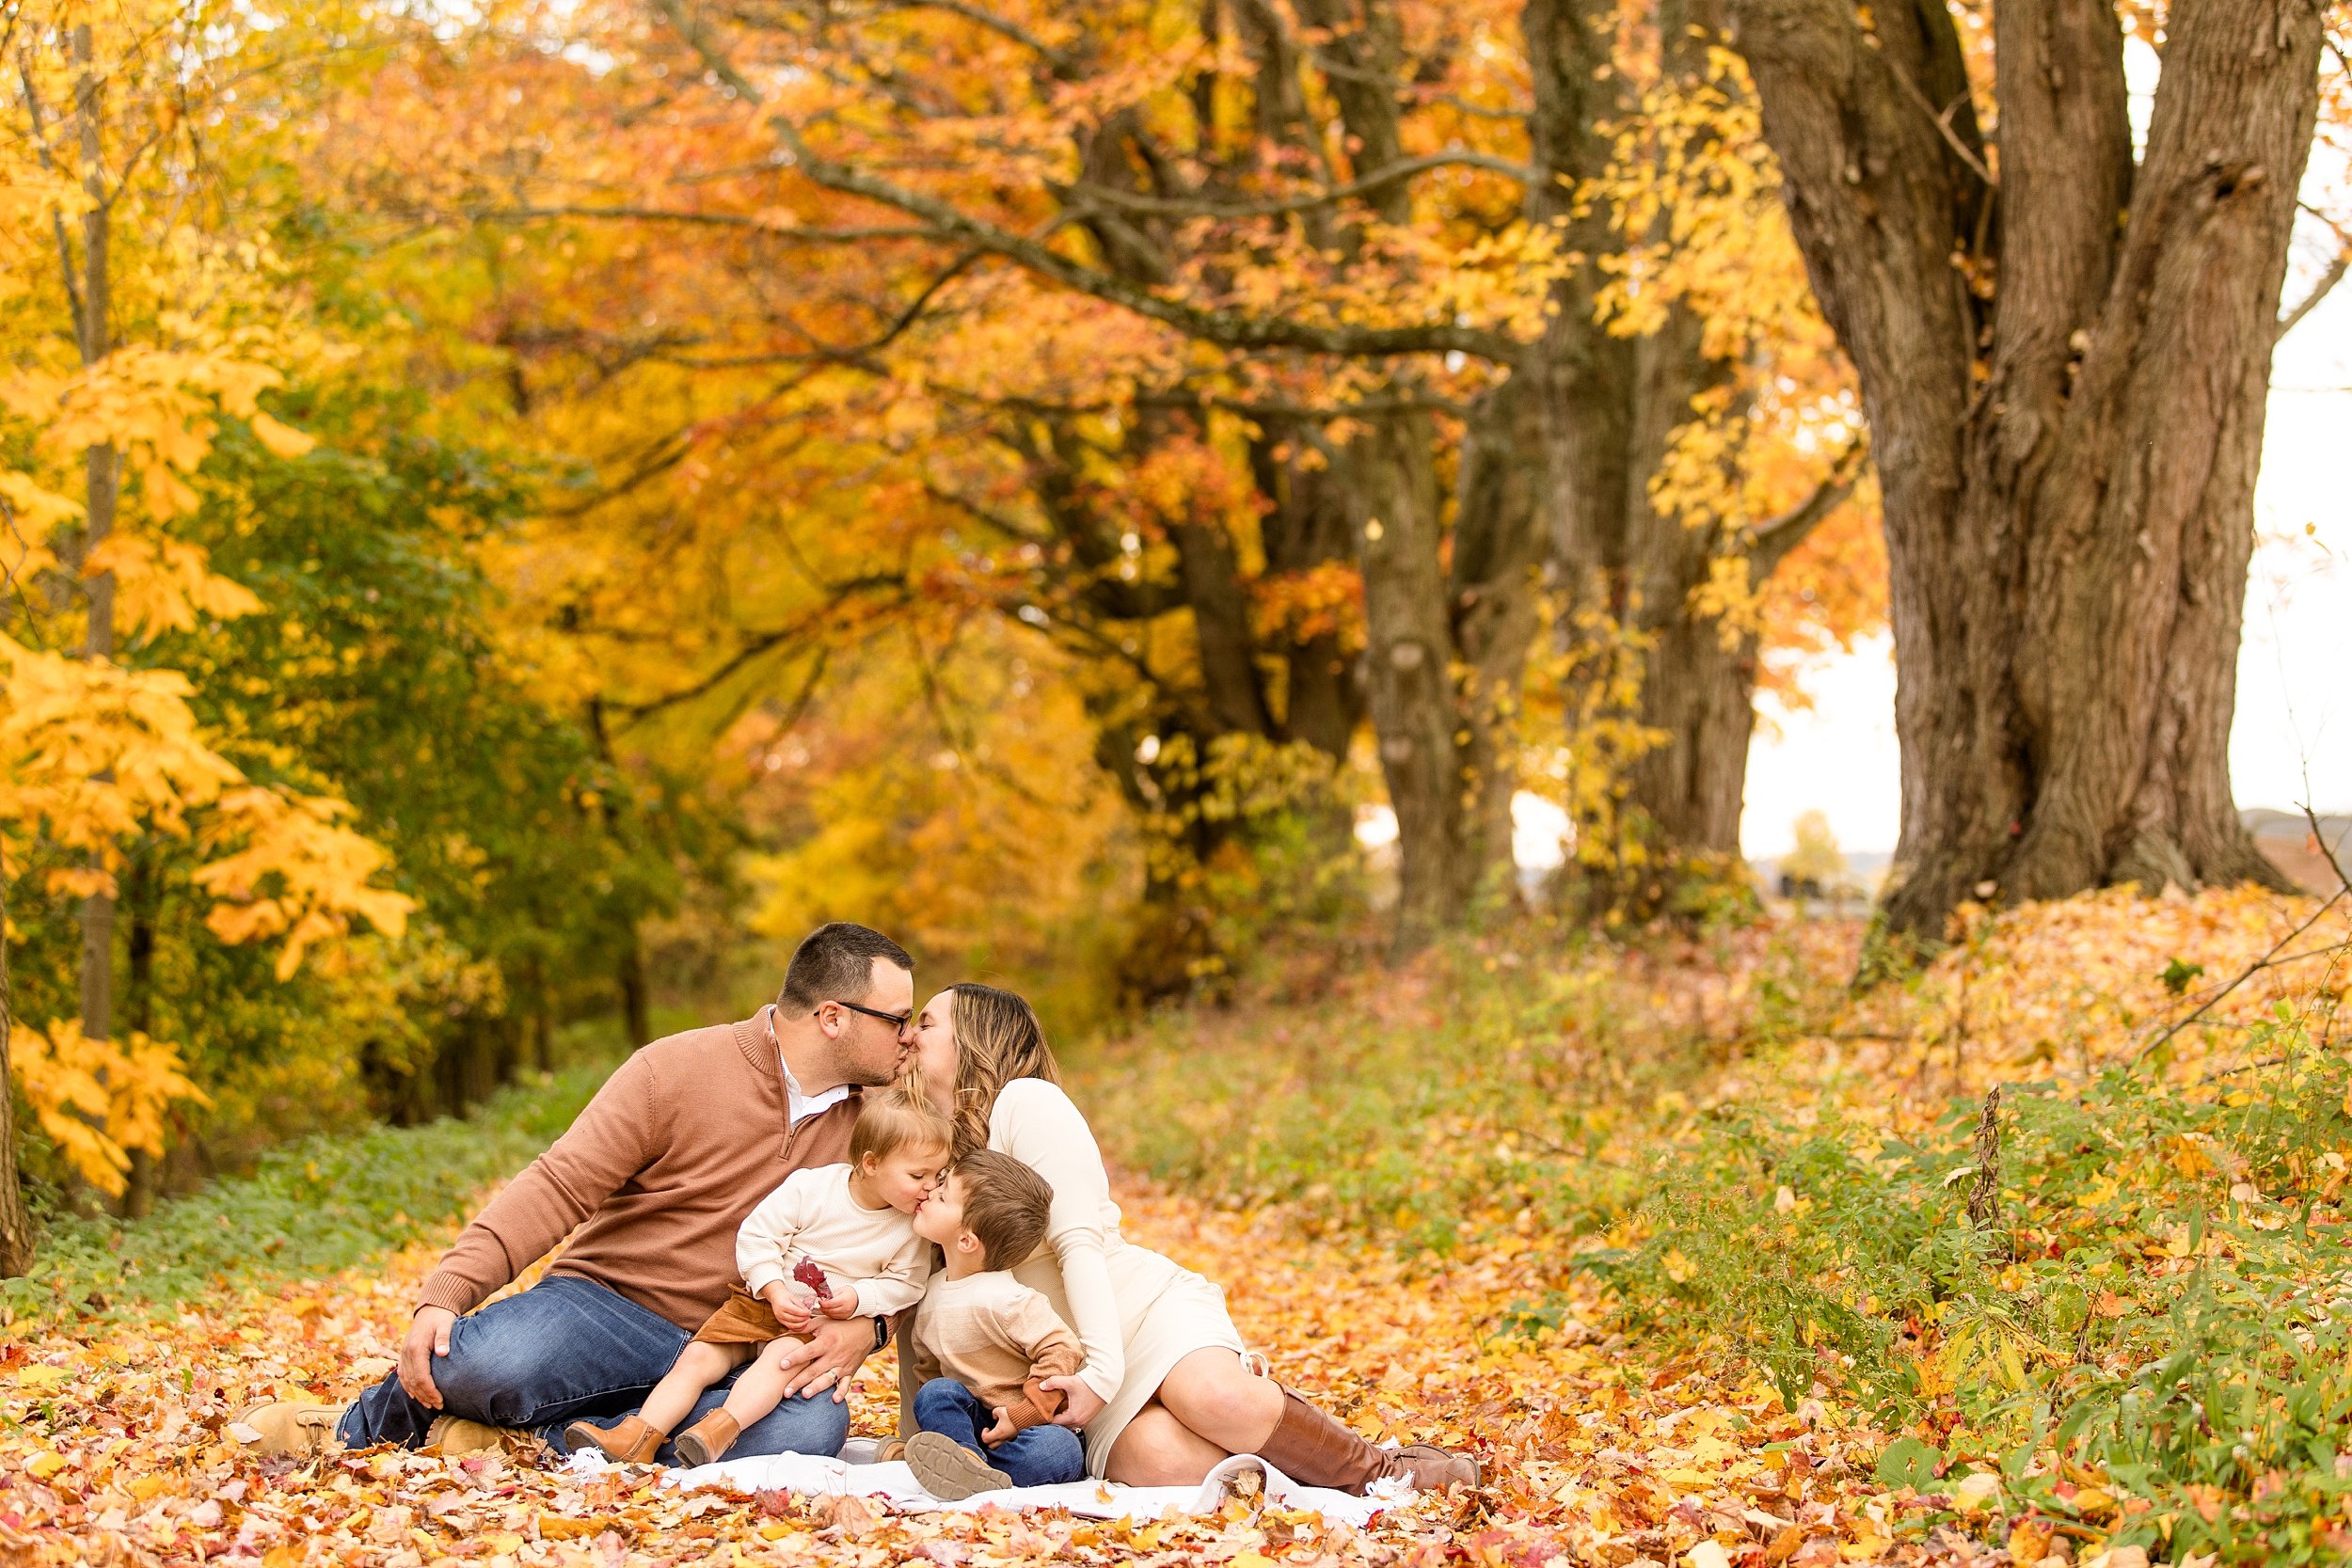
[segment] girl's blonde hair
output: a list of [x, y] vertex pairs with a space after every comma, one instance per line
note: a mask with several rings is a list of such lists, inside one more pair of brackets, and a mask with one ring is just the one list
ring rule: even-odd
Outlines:
[[988, 1147], [990, 1112], [1004, 1085], [1021, 1078], [1036, 1078], [1059, 1085], [1059, 1070], [1034, 1009], [1018, 994], [977, 983], [962, 983], [952, 988], [951, 1021], [958, 1059], [953, 1096], [954, 1154], [959, 1158]]
[[864, 1169], [868, 1155], [879, 1161], [903, 1148], [950, 1150], [955, 1133], [947, 1119], [920, 1096], [919, 1088], [894, 1086], [864, 1092], [850, 1138], [848, 1160], [854, 1169]]

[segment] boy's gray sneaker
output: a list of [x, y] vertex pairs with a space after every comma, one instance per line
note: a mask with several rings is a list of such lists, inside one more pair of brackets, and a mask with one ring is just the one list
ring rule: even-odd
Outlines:
[[978, 1455], [939, 1433], [918, 1433], [907, 1441], [905, 1460], [917, 1481], [933, 1496], [944, 1500], [958, 1500], [987, 1491], [1011, 1488], [1011, 1478], [987, 1465]]

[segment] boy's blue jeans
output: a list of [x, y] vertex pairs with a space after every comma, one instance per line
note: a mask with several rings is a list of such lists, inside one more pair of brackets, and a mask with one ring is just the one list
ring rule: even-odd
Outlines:
[[942, 1378], [927, 1382], [916, 1393], [913, 1406], [919, 1430], [944, 1434], [980, 1456], [983, 1462], [1007, 1475], [1016, 1486], [1048, 1485], [1084, 1480], [1086, 1473], [1083, 1445], [1076, 1432], [1052, 1424], [1025, 1429], [993, 1449], [980, 1436], [994, 1424], [994, 1416], [967, 1387], [953, 1379]]
[[[457, 1320], [451, 1329], [451, 1354], [434, 1359], [433, 1373], [445, 1408], [430, 1411], [409, 1397], [394, 1372], [362, 1395], [340, 1421], [337, 1436], [349, 1447], [387, 1443], [421, 1448], [433, 1419], [443, 1415], [535, 1431], [560, 1453], [566, 1452], [563, 1427], [582, 1417], [606, 1426], [635, 1411], [691, 1338], [690, 1333], [604, 1286], [577, 1276], [556, 1275]], [[848, 1433], [849, 1411], [827, 1389], [787, 1401], [743, 1432], [729, 1458], [785, 1452], [837, 1455]], [[736, 1373], [706, 1391], [680, 1430], [722, 1404]], [[678, 1463], [665, 1444], [662, 1462]]]

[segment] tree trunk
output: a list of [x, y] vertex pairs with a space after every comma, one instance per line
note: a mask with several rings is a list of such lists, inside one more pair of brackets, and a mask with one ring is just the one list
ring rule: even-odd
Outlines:
[[19, 1168], [9, 1052], [14, 1017], [8, 957], [7, 868], [0, 863], [0, 1277], [21, 1277], [30, 1271], [34, 1251], [31, 1220], [24, 1200]]
[[632, 1050], [650, 1042], [654, 1038], [650, 1018], [650, 994], [644, 965], [642, 943], [634, 918], [624, 920], [623, 942], [616, 958], [615, 977], [623, 1009], [626, 1032]]
[[[131, 864], [123, 903], [130, 912], [126, 945], [126, 1022], [131, 1032], [151, 1036], [154, 1028], [154, 962], [162, 876], [151, 856], [140, 855]], [[129, 1166], [119, 1210], [124, 1218], [142, 1218], [151, 1212], [157, 1194], [162, 1150], [128, 1149]]]
[[1362, 433], [1333, 455], [1352, 511], [1365, 596], [1364, 687], [1399, 834], [1400, 891], [1392, 953], [1403, 958], [1460, 920], [1511, 866], [1514, 735], [1521, 673], [1536, 626], [1534, 579], [1542, 550], [1542, 478], [1527, 462], [1534, 423], [1524, 391], [1506, 381], [1474, 410], [1464, 449], [1451, 565], [1446, 563], [1431, 416], [1410, 412], [1366, 420]]
[[[1539, 550], [1540, 482], [1514, 460], [1530, 450], [1535, 428], [1522, 389], [1507, 382], [1481, 401], [1463, 453], [1451, 566], [1446, 562], [1435, 420], [1424, 412], [1370, 416], [1335, 467], [1344, 483], [1364, 587], [1367, 644], [1363, 664], [1366, 700], [1399, 832], [1400, 891], [1392, 955], [1406, 956], [1462, 917], [1511, 863], [1510, 803], [1516, 781], [1512, 735], [1525, 657], [1534, 629], [1534, 576]], [[1404, 158], [1397, 86], [1411, 76], [1402, 24], [1393, 7], [1359, 0], [1301, 0], [1300, 19], [1327, 30], [1325, 82], [1350, 136], [1350, 161], [1359, 169], [1390, 166]], [[1383, 220], [1395, 225], [1410, 221], [1408, 192], [1399, 183], [1370, 198]], [[1398, 376], [1389, 389], [1408, 397], [1415, 388], [1410, 376]], [[1344, 231], [1333, 237], [1343, 250], [1358, 240]]]
[[[1756, 643], [1694, 612], [1692, 600], [1719, 555], [1748, 546], [1711, 529], [1695, 529], [1654, 505], [1650, 492], [1677, 428], [1695, 417], [1694, 399], [1731, 381], [1738, 367], [1708, 356], [1704, 323], [1686, 307], [1671, 306], [1661, 327], [1640, 337], [1618, 336], [1595, 318], [1601, 272], [1588, 261], [1555, 286], [1555, 310], [1534, 357], [1543, 386], [1544, 438], [1551, 452], [1552, 578], [1565, 596], [1563, 639], [1578, 637], [1578, 612], [1599, 610], [1641, 652], [1644, 671], [1632, 720], [1656, 738], [1629, 759], [1606, 814], [1579, 827], [1642, 842], [1645, 860], [1736, 856], [1753, 710]], [[1553, 177], [1531, 188], [1531, 217], [1567, 222], [1570, 247], [1595, 258], [1622, 246], [1604, 204], [1577, 201], [1576, 191], [1602, 172], [1611, 150], [1601, 126], [1629, 110], [1612, 63], [1618, 10], [1594, 0], [1531, 0], [1521, 20], [1533, 69], [1534, 161]], [[1715, 32], [1711, 7], [1669, 2], [1658, 13], [1662, 71], [1669, 79], [1704, 71], [1704, 40]], [[1580, 659], [1571, 679], [1603, 683], [1616, 678], [1615, 659]], [[1570, 691], [1565, 705], [1572, 715], [1616, 708], [1597, 692]], [[1750, 558], [1756, 581], [1785, 554], [1789, 536], [1764, 561]]]
[[2305, 0], [2267, 8], [2196, 0], [2173, 7], [2144, 159], [2133, 168], [2120, 31], [2105, 0], [2004, 0], [1994, 12], [2001, 119], [1998, 190], [1992, 187], [1950, 16], [1931, 0], [1874, 9], [1874, 40], [1840, 0], [1734, 0], [1734, 12], [1815, 291], [1859, 372], [1884, 496], [1904, 780], [1902, 831], [1883, 912], [1892, 930], [1933, 940], [1961, 898], [2045, 898], [2127, 879], [2146, 888], [2280, 879], [2253, 847], [2232, 801], [2226, 752], [2270, 358], [2291, 226], [2315, 112], [2320, 8]]
[[[1301, 422], [1266, 420], [1250, 447], [1250, 465], [1265, 511], [1260, 526], [1269, 577], [1303, 572], [1330, 563], [1353, 562], [1356, 551], [1345, 502], [1329, 467], [1305, 461], [1316, 443]], [[1286, 739], [1307, 743], [1337, 762], [1343, 762], [1364, 712], [1363, 694], [1350, 656], [1336, 630], [1284, 643], [1280, 651], [1283, 665], [1280, 732]]]
[[1373, 419], [1338, 455], [1352, 506], [1364, 591], [1367, 643], [1363, 666], [1367, 705], [1399, 834], [1400, 885], [1393, 946], [1399, 956], [1415, 951], [1459, 916], [1477, 855], [1456, 752], [1456, 715], [1450, 665], [1454, 652], [1439, 551], [1442, 525], [1428, 415], [1404, 414]]
[[[83, 218], [84, 256], [80, 284], [79, 356], [85, 368], [98, 364], [110, 353], [110, 212], [104, 176], [100, 122], [103, 81], [96, 72], [91, 27], [85, 22], [73, 27], [70, 42], [76, 70], [75, 108], [85, 191], [92, 205]], [[85, 896], [80, 918], [82, 943], [80, 980], [81, 1024], [85, 1037], [98, 1041], [113, 1037], [113, 959], [115, 900], [110, 894], [96, 891]], [[85, 560], [111, 535], [119, 499], [118, 456], [110, 444], [89, 448], [86, 455], [86, 512], [82, 551]], [[84, 575], [87, 612], [84, 654], [93, 663], [114, 657], [114, 580], [110, 572]], [[93, 855], [93, 869], [104, 870], [103, 856]]]
[[1546, 549], [1545, 507], [1548, 487], [1538, 409], [1531, 382], [1516, 376], [1491, 390], [1468, 421], [1461, 446], [1449, 591], [1461, 709], [1456, 748], [1471, 851], [1464, 860], [1462, 896], [1473, 899], [1495, 879], [1515, 875], [1512, 803], [1518, 784], [1517, 720], [1526, 660], [1538, 628], [1538, 569]]

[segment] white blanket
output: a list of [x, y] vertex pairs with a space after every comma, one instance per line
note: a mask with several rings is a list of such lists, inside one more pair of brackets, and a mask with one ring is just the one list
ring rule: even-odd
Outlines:
[[[700, 1467], [666, 1470], [663, 1483], [689, 1489], [723, 1484], [746, 1492], [783, 1490], [814, 1495], [851, 1495], [883, 1501], [904, 1512], [966, 1512], [990, 1507], [1022, 1510], [1060, 1508], [1077, 1515], [1106, 1519], [1215, 1513], [1222, 1503], [1222, 1479], [1237, 1469], [1263, 1469], [1267, 1502], [1280, 1508], [1309, 1512], [1361, 1528], [1382, 1510], [1410, 1497], [1411, 1493], [1397, 1483], [1375, 1482], [1375, 1496], [1360, 1497], [1334, 1490], [1303, 1486], [1252, 1456], [1229, 1456], [1197, 1487], [1136, 1487], [1090, 1480], [1054, 1485], [1002, 1489], [950, 1502], [931, 1496], [915, 1480], [905, 1463], [850, 1463], [847, 1458], [783, 1454], [739, 1458]], [[576, 1471], [591, 1475], [607, 1467], [606, 1456], [592, 1449], [574, 1451], [569, 1463]], [[863, 1459], [871, 1449], [854, 1438], [847, 1453]]]

